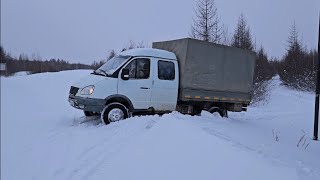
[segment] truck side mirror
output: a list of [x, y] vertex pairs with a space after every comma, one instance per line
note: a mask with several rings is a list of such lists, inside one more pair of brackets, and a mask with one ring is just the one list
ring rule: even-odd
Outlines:
[[121, 78], [123, 80], [129, 80], [129, 69], [122, 69]]

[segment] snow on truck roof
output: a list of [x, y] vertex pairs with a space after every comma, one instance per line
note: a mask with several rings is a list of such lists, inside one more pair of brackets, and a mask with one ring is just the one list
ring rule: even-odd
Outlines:
[[167, 51], [158, 49], [150, 48], [135, 48], [137, 49], [132, 49], [125, 51], [121, 52], [120, 55], [127, 56], [141, 56], [156, 57], [166, 59], [176, 60], [176, 55], [174, 53]]

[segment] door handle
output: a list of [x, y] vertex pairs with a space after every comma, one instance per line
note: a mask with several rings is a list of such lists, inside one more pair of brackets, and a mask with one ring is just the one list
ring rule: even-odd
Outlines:
[[140, 87], [140, 89], [149, 89], [151, 88], [144, 87]]

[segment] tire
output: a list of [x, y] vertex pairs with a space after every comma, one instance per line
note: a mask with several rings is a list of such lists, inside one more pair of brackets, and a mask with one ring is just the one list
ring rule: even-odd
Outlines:
[[87, 117], [90, 117], [95, 115], [95, 113], [91, 111], [84, 111], [84, 115]]
[[107, 105], [103, 110], [101, 114], [101, 121], [106, 125], [112, 122], [114, 122], [118, 121], [123, 120], [129, 117], [129, 112], [127, 108], [127, 107], [120, 103], [115, 102]]
[[221, 117], [229, 118], [228, 117], [228, 111], [225, 109], [221, 109], [221, 115], [220, 113]]
[[194, 108], [193, 111], [192, 116], [200, 116], [201, 115], [202, 109], [198, 108]]
[[228, 118], [228, 114], [226, 109], [221, 109], [218, 107], [211, 107], [209, 110], [210, 113], [213, 113], [218, 112], [221, 117], [225, 117]]

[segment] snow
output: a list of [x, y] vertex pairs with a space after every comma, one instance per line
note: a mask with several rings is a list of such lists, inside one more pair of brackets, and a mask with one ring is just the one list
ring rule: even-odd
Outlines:
[[167, 59], [176, 60], [176, 55], [173, 53], [165, 50], [150, 48], [134, 48], [136, 49], [131, 49], [121, 52], [120, 55], [125, 56], [131, 56], [144, 57], [142, 56], [151, 57], [157, 57]]
[[31, 74], [31, 72], [29, 71], [22, 71], [14, 73], [13, 77], [14, 76], [25, 76]]
[[281, 85], [279, 78], [275, 76], [270, 85], [270, 95], [268, 102], [250, 106], [248, 112], [236, 113], [229, 113], [228, 119], [203, 111], [201, 116], [193, 116], [185, 115], [175, 112], [161, 116], [147, 116], [135, 117], [105, 126], [97, 118], [85, 119], [81, 111], [73, 108], [69, 105], [67, 100], [70, 85], [92, 71], [81, 70], [52, 73], [45, 73], [23, 76], [1, 77], [1, 179], [51, 180], [56, 179], [66, 180], [81, 179], [138, 179], [241, 179], [246, 180], [267, 179], [297, 179], [316, 180], [320, 179], [320, 142], [312, 141], [314, 100], [314, 95], [310, 93], [291, 90]]

